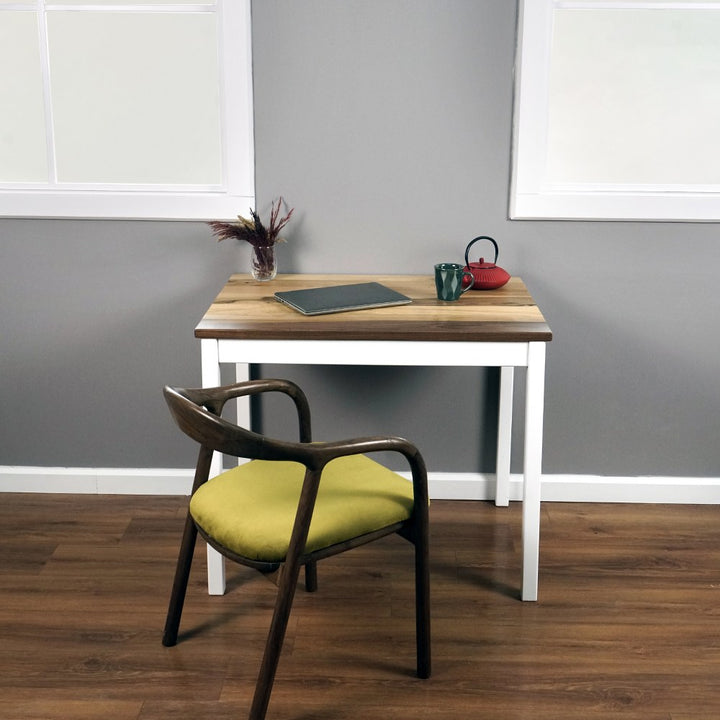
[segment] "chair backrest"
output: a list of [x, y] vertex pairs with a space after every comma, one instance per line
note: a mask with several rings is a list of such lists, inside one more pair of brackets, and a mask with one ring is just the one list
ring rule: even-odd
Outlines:
[[[174, 421], [182, 431], [205, 448], [233, 456], [253, 459], [292, 460], [305, 463], [309, 452], [307, 444], [311, 441], [310, 418], [307, 400], [301, 390], [291, 382], [278, 381], [258, 381], [260, 390], [246, 383], [228, 388], [194, 389], [184, 389], [165, 386], [163, 393]], [[267, 390], [277, 390], [291, 396], [297, 409], [300, 429], [300, 443], [279, 441], [241, 427], [224, 419], [220, 415], [226, 402], [233, 398]]]

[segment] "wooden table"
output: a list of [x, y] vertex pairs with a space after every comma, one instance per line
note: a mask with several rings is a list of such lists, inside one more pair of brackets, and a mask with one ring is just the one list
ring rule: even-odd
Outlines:
[[[249, 378], [249, 365], [263, 363], [288, 364], [501, 367], [496, 479], [496, 505], [508, 505], [509, 489], [514, 367], [527, 367], [526, 381], [523, 498], [523, 540], [522, 599], [537, 600], [544, 383], [546, 343], [553, 339], [550, 329], [521, 279], [513, 277], [504, 287], [493, 291], [467, 291], [456, 303], [437, 300], [432, 276], [374, 275], [280, 275], [272, 282], [260, 283], [245, 275], [233, 275], [196, 328], [195, 334], [201, 341], [203, 387], [219, 386], [221, 364], [235, 364], [237, 381]], [[273, 296], [276, 291], [365, 282], [377, 281], [412, 298], [412, 304], [308, 317], [276, 301]], [[208, 547], [208, 585], [210, 594], [225, 593], [224, 561], [220, 555]], [[249, 427], [249, 402], [238, 407], [238, 423]], [[213, 473], [221, 472], [221, 457], [214, 458]]]

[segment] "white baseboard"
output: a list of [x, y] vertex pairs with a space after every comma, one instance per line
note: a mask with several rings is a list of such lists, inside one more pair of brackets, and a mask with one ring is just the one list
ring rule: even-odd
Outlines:
[[[697, 504], [720, 504], [720, 478], [642, 476], [638, 477], [614, 477], [587, 475], [544, 474], [542, 479], [541, 496], [542, 501], [563, 502], [647, 503]], [[429, 492], [432, 499], [465, 499], [492, 500], [495, 495], [495, 476], [491, 474], [455, 473], [429, 473]], [[512, 474], [510, 480], [509, 496], [511, 501], [522, 500], [522, 475]]]
[[169, 495], [188, 495], [191, 490], [194, 471], [185, 469], [81, 468], [38, 467], [22, 466], [0, 466], [0, 492], [49, 493], [105, 494]]
[[[192, 484], [193, 470], [189, 469], [107, 468], [70, 468], [15, 466], [0, 466], [0, 492], [106, 494], [189, 495]], [[543, 501], [570, 502], [675, 503], [680, 504], [720, 504], [720, 478], [666, 477], [608, 477], [604, 476], [547, 474], [543, 476], [541, 496]], [[495, 478], [493, 474], [429, 472], [429, 490], [431, 499], [492, 500], [495, 494]], [[522, 476], [514, 473], [510, 480], [510, 500], [522, 500]]]

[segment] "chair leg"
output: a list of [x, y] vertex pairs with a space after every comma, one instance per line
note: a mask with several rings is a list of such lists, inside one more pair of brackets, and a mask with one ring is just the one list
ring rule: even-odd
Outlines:
[[415, 567], [416, 633], [417, 655], [417, 677], [425, 679], [431, 676], [431, 641], [430, 618], [430, 596], [428, 524], [420, 530], [415, 541]]
[[249, 720], [264, 720], [267, 710], [289, 618], [299, 574], [300, 566], [296, 564], [285, 564], [282, 568], [275, 608], [267, 640], [263, 659], [256, 686], [250, 713]]
[[197, 529], [188, 511], [184, 531], [178, 558], [162, 642], [163, 646], [170, 647], [176, 645], [181, 616], [184, 603], [197, 535]]
[[305, 564], [305, 586], [307, 592], [316, 592], [318, 587], [317, 578], [317, 561], [311, 561]]

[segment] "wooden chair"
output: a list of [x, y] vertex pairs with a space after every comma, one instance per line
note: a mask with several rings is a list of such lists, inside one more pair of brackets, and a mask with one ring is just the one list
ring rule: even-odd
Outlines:
[[[426, 468], [419, 452], [409, 441], [394, 437], [370, 437], [334, 442], [312, 443], [309, 405], [300, 387], [288, 381], [267, 379], [208, 389], [164, 388], [165, 399], [179, 428], [201, 445], [163, 638], [164, 646], [175, 646], [197, 533], [225, 557], [268, 573], [281, 566], [276, 603], [249, 716], [250, 720], [264, 720], [301, 566], [306, 567], [306, 588], [311, 591], [317, 588], [316, 567], [317, 561], [397, 532], [415, 546], [415, 577], [417, 676], [427, 678], [431, 673], [428, 550], [428, 498]], [[223, 407], [229, 399], [271, 391], [285, 393], [294, 401], [299, 423], [299, 442], [282, 442], [241, 428], [221, 418]], [[377, 451], [396, 451], [406, 458], [412, 474], [412, 483], [366, 456]], [[214, 451], [251, 460], [208, 480], [211, 458]]]

